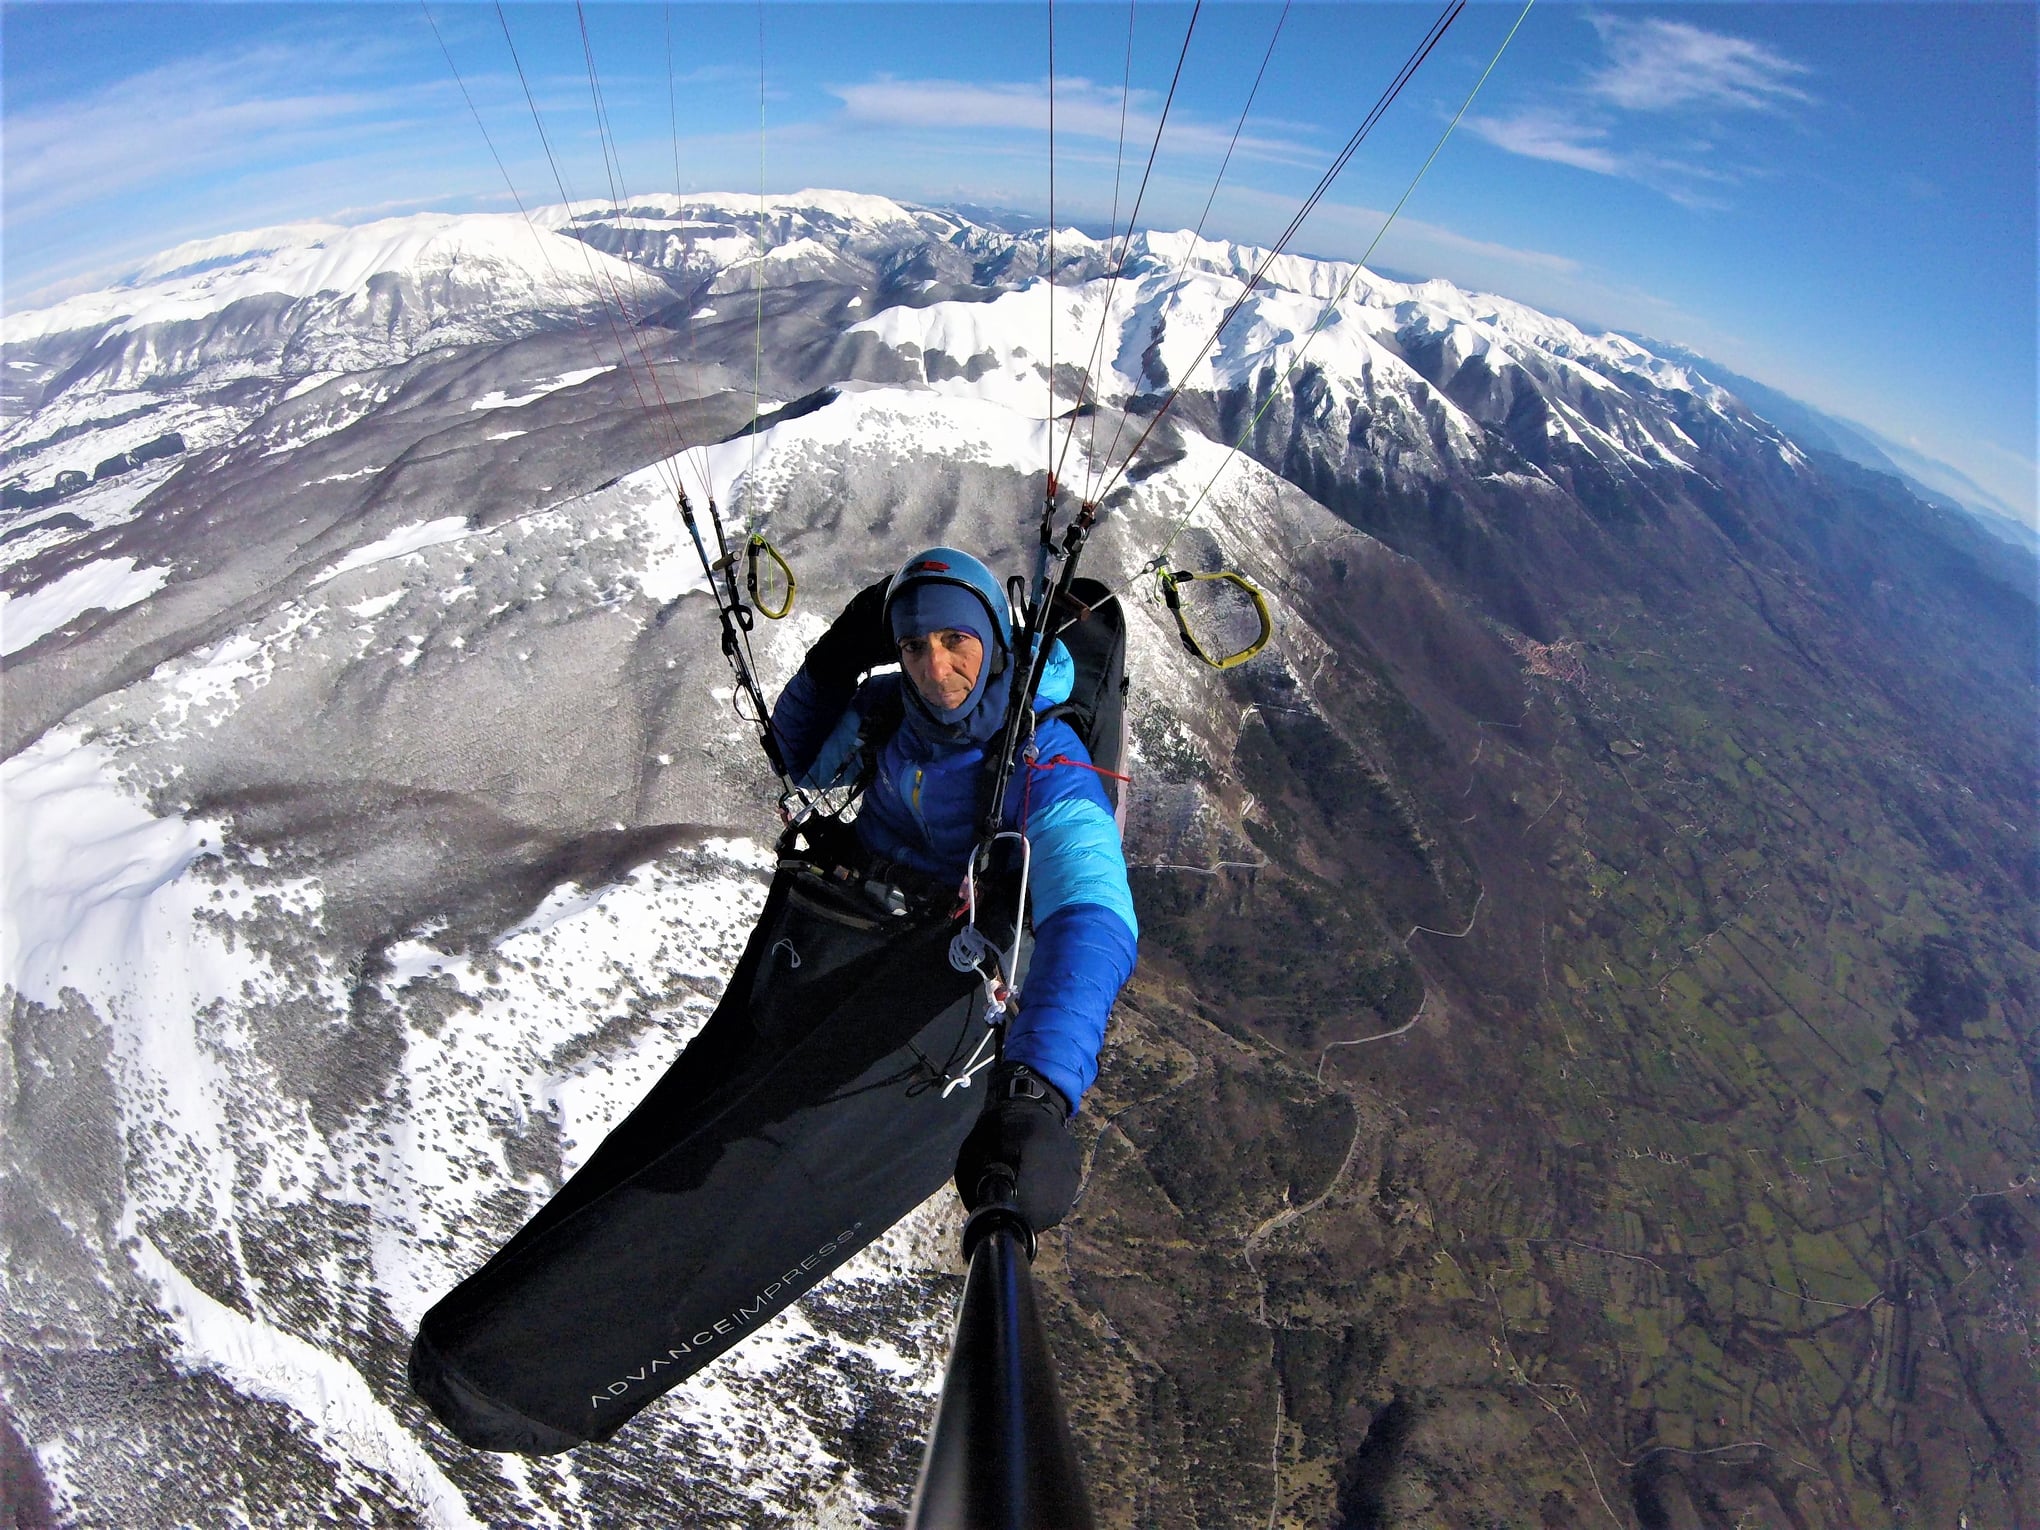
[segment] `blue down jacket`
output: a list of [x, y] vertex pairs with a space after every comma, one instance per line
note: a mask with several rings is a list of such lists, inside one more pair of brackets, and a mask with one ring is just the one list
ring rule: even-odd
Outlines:
[[[1005, 1060], [1027, 1064], [1060, 1089], [1075, 1107], [1095, 1077], [1109, 1010], [1135, 965], [1138, 929], [1117, 827], [1106, 795], [1081, 740], [1061, 718], [1037, 724], [1033, 762], [1015, 771], [1004, 807], [1005, 822], [1023, 828], [1032, 846], [1030, 898], [1035, 943], [1019, 1005], [1002, 1047]], [[900, 726], [884, 744], [855, 824], [860, 840], [873, 854], [935, 875], [961, 878], [976, 838], [983, 746], [936, 744], [912, 726]], [[874, 675], [846, 695], [802, 666], [773, 709], [772, 725], [789, 771], [802, 786], [823, 787], [852, 781], [859, 765], [858, 735], [867, 717], [901, 716], [903, 674]], [[1075, 666], [1059, 641], [1053, 646], [1035, 706], [1037, 714], [1069, 698]]]

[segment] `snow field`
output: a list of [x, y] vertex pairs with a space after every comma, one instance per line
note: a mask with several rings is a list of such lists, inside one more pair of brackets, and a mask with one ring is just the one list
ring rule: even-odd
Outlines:
[[406, 1494], [429, 1523], [444, 1530], [482, 1530], [458, 1488], [446, 1477], [425, 1447], [381, 1404], [355, 1367], [298, 1337], [244, 1317], [200, 1290], [147, 1237], [138, 1237], [134, 1257], [137, 1269], [154, 1287], [160, 1308], [178, 1339], [181, 1356], [192, 1368], [213, 1370], [244, 1392], [286, 1405], [300, 1415], [330, 1461], [359, 1468]]
[[78, 616], [90, 610], [118, 611], [144, 600], [166, 584], [171, 570], [161, 567], [138, 569], [133, 558], [103, 560], [71, 571], [59, 579], [21, 596], [0, 592], [0, 654], [13, 654], [61, 628]]
[[[540, 1123], [554, 1134], [567, 1175], [662, 1072], [705, 1016], [761, 905], [767, 857], [747, 841], [707, 841], [685, 866], [650, 865], [608, 888], [559, 888], [482, 958], [452, 957], [419, 938], [394, 947], [385, 989], [410, 1018], [400, 1072], [384, 1101], [330, 1146], [261, 1076], [245, 1076], [236, 1059], [253, 1059], [240, 1008], [303, 984], [200, 917], [207, 895], [246, 915], [259, 895], [230, 874], [195, 879], [190, 868], [221, 853], [213, 826], [151, 816], [117, 780], [113, 755], [72, 733], [56, 733], [6, 765], [0, 787], [9, 806], [4, 947], [7, 986], [44, 1004], [70, 986], [115, 1022], [123, 1118], [149, 1128], [130, 1133], [121, 1234], [174, 1336], [180, 1362], [295, 1410], [328, 1457], [407, 1493], [429, 1524], [472, 1525], [464, 1499], [346, 1359], [269, 1315], [237, 1241], [241, 1221], [334, 1197], [367, 1203], [374, 1282], [405, 1327], [491, 1250], [503, 1231], [481, 1203], [518, 1184], [534, 1206], [554, 1184], [511, 1166], [505, 1140]], [[768, 1330], [760, 1350], [687, 1399], [688, 1420], [719, 1439], [743, 1439], [767, 1478], [796, 1493], [829, 1459], [794, 1405], [760, 1411], [780, 1367], [807, 1366], [821, 1335], [796, 1315]], [[205, 1293], [145, 1230], [172, 1205], [227, 1236], [252, 1316]], [[865, 1345], [870, 1362], [926, 1387], [926, 1357]], [[338, 1025], [349, 1013], [344, 985], [327, 973], [308, 996]], [[293, 915], [317, 922], [317, 889], [299, 885]], [[459, 1002], [417, 1006], [433, 989]], [[879, 1270], [888, 1254], [874, 1250], [861, 1263]], [[61, 1484], [61, 1450], [47, 1462]]]
[[[173, 432], [184, 438], [188, 454], [226, 440], [243, 427], [256, 411], [207, 405], [187, 398], [121, 390], [68, 390], [44, 410], [27, 417], [0, 434], [0, 447], [23, 452], [9, 463], [7, 477], [21, 476], [32, 487], [51, 483], [59, 472], [72, 469], [90, 475], [107, 459]], [[139, 478], [154, 486], [178, 466], [182, 458], [161, 458], [94, 485], [98, 488], [126, 487]], [[83, 490], [58, 502], [62, 510], [73, 511], [91, 490]], [[57, 505], [27, 513], [38, 516], [56, 513]], [[59, 440], [48, 439], [67, 427], [76, 433]]]
[[[846, 459], [910, 460], [935, 455], [1023, 472], [1038, 471], [1049, 451], [1046, 421], [998, 401], [928, 390], [849, 385], [827, 406], [759, 433], [675, 455], [630, 474], [576, 505], [584, 520], [615, 512], [642, 546], [642, 561], [632, 576], [650, 599], [662, 605], [708, 587], [697, 551], [682, 524], [671, 490], [676, 478], [704, 499], [714, 494], [735, 548], [755, 529], [771, 536], [770, 509], [795, 483], [818, 473], [834, 473]], [[716, 556], [704, 504], [697, 508], [704, 544]], [[780, 629], [769, 625], [753, 642], [780, 645]]]
[[[773, 217], [809, 225], [817, 213], [837, 222], [872, 227], [926, 221], [947, 225], [953, 221], [938, 213], [914, 214], [898, 203], [880, 195], [813, 188], [761, 198], [757, 193], [694, 192], [685, 194], [653, 193], [631, 197], [627, 204], [634, 217], [616, 218], [609, 200], [581, 200], [534, 210], [532, 217], [544, 227], [563, 228], [593, 217], [653, 229], [675, 224], [685, 227], [702, 209], [735, 221], [756, 220], [762, 207], [769, 225]], [[726, 230], [727, 223], [710, 223], [697, 226], [720, 232]]]
[[[537, 383], [527, 392], [513, 396], [502, 390], [495, 390], [471, 402], [469, 406], [471, 411], [491, 410], [501, 408], [520, 408], [537, 401], [551, 393], [576, 386], [616, 369], [608, 364], [571, 371]], [[500, 440], [506, 437], [491, 437]]]
[[[223, 848], [215, 825], [151, 815], [119, 780], [111, 753], [59, 729], [0, 767], [0, 793], [9, 808], [0, 966], [10, 993], [49, 1006], [73, 991], [113, 1025], [114, 1082], [127, 1132], [119, 1225], [138, 1271], [156, 1285], [188, 1365], [224, 1371], [318, 1422], [339, 1410], [356, 1424], [376, 1409], [357, 1373], [269, 1322], [238, 1233], [251, 1193], [286, 1204], [331, 1190], [340, 1178], [299, 1104], [278, 1094], [251, 1050], [240, 1020], [247, 1006], [298, 995], [345, 1019], [345, 988], [329, 976], [284, 975], [250, 943], [225, 934], [223, 923], [251, 913], [257, 895], [246, 886], [209, 884], [192, 869], [216, 864]], [[223, 1236], [233, 1282], [254, 1313], [243, 1317], [198, 1290], [141, 1230], [170, 1211]], [[295, 918], [317, 918], [317, 893], [304, 883], [265, 888], [265, 896]], [[400, 1467], [416, 1452], [395, 1443], [402, 1430], [386, 1416], [369, 1430]], [[259, 1173], [248, 1174], [250, 1150], [259, 1154]]]
[[813, 1489], [839, 1465], [836, 1453], [815, 1431], [817, 1416], [853, 1417], [859, 1408], [858, 1380], [839, 1359], [853, 1356], [875, 1367], [885, 1387], [920, 1401], [930, 1420], [946, 1363], [952, 1313], [930, 1314], [899, 1310], [897, 1293], [902, 1281], [939, 1273], [959, 1275], [960, 1206], [946, 1186], [818, 1286], [816, 1296], [853, 1293], [869, 1305], [890, 1307], [904, 1336], [923, 1341], [906, 1347], [880, 1338], [850, 1344], [818, 1328], [799, 1304], [785, 1310], [651, 1408], [635, 1427], [677, 1428], [706, 1435], [724, 1459], [735, 1460], [796, 1523], [850, 1529], [869, 1523], [868, 1506], [847, 1476], [834, 1492], [818, 1497]]
[[[615, 484], [576, 503], [575, 510], [584, 520], [611, 515], [610, 530], [630, 537], [638, 546], [638, 561], [630, 576], [648, 598], [662, 607], [689, 593], [707, 591], [707, 581], [693, 543], [684, 529], [673, 490], [676, 480], [686, 485], [692, 498], [698, 482], [697, 454], [690, 452], [656, 462], [625, 476]], [[712, 541], [712, 530], [703, 524], [704, 546]], [[705, 508], [697, 513], [706, 521]]]
[[1038, 281], [990, 300], [889, 309], [851, 327], [898, 349], [943, 353], [952, 364], [991, 361], [976, 377], [949, 374], [928, 385], [952, 396], [994, 400], [1027, 414], [1049, 413], [1045, 373], [1052, 317], [1059, 359], [1092, 369], [1097, 393], [1109, 400], [1174, 385], [1207, 392], [1254, 386], [1266, 371], [1282, 378], [1306, 366], [1340, 380], [1353, 397], [1398, 408], [1411, 396], [1443, 410], [1455, 455], [1471, 457], [1484, 439], [1480, 424], [1420, 376], [1401, 355], [1401, 337], [1414, 328], [1438, 333], [1448, 374], [1479, 356], [1495, 370], [1541, 370], [1554, 405], [1546, 427], [1555, 437], [1641, 463], [1687, 467], [1674, 442], [1661, 441], [1646, 422], [1626, 441], [1595, 427], [1559, 395], [1559, 389], [1625, 395], [1609, 372], [1633, 376], [1656, 389], [1685, 389], [1711, 404], [1720, 392], [1617, 335], [1595, 336], [1514, 303], [1433, 281], [1411, 287], [1341, 263], [1280, 256], [1222, 333], [1218, 327], [1258, 266], [1262, 252], [1199, 240], [1184, 263], [1189, 235], [1144, 235], [1123, 277], [1052, 289]]
[[855, 384], [843, 386], [837, 398], [824, 408], [768, 429], [755, 439], [747, 437], [706, 448], [712, 482], [731, 485], [724, 498], [747, 506], [779, 499], [793, 479], [816, 468], [818, 459], [839, 460], [844, 453], [905, 460], [935, 455], [1023, 472], [1038, 471], [1047, 460], [1048, 438], [1045, 420], [1002, 399]]
[[[747, 841], [710, 841], [684, 868], [657, 862], [606, 888], [562, 888], [482, 958], [452, 957], [419, 938], [393, 947], [385, 992], [411, 1015], [400, 1072], [388, 1102], [360, 1127], [362, 1159], [377, 1141], [386, 1147], [377, 1175], [362, 1186], [372, 1198], [375, 1276], [400, 1323], [413, 1326], [435, 1300], [485, 1258], [504, 1234], [479, 1203], [508, 1184], [522, 1187], [534, 1209], [557, 1185], [511, 1165], [506, 1140], [533, 1135], [556, 1142], [560, 1176], [569, 1176], [660, 1075], [707, 1016], [763, 902], [762, 859]], [[456, 1001], [422, 1004], [433, 992]]]
[[315, 587], [343, 575], [387, 560], [405, 557], [427, 548], [462, 539], [472, 531], [467, 516], [450, 516], [402, 527], [371, 543], [354, 550], [311, 580]]
[[0, 799], [8, 808], [4, 850], [6, 918], [0, 932], [0, 978], [21, 997], [54, 1007], [64, 987], [76, 988], [106, 1013], [142, 1001], [152, 975], [180, 985], [183, 975], [174, 970], [181, 935], [175, 918], [158, 918], [157, 898], [203, 855], [218, 852], [217, 827], [154, 816], [116, 782], [112, 755], [71, 730], [56, 730], [0, 765]]

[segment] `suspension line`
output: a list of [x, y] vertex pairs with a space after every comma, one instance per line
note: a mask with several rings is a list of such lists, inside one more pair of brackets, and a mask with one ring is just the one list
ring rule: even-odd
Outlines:
[[[1277, 42], [1283, 31], [1291, 6], [1291, 0], [1285, 0], [1262, 60], [1191, 238], [1180, 258], [1158, 323], [1164, 327], [1185, 285], [1188, 266], [1201, 240], [1202, 233], [1263, 80]], [[1111, 442], [1101, 460], [1107, 462], [1113, 461], [1130, 415], [1122, 410]]]
[[1323, 306], [1284, 373], [1230, 445], [1223, 460], [1173, 528], [1166, 541], [1142, 571], [1163, 570], [1169, 549], [1189, 524], [1222, 475], [1243, 450], [1258, 425], [1295, 376], [1316, 336], [1326, 327], [1386, 233], [1423, 178], [1503, 56], [1536, 0], [1527, 0], [1512, 27], [1388, 215], [1339, 288]]
[[1102, 499], [1109, 494], [1174, 404], [1185, 381], [1207, 357], [1228, 325], [1258, 288], [1273, 263], [1301, 227], [1369, 133], [1465, 7], [1467, 0], [1450, 0], [1425, 37], [1400, 70], [1274, 244], [1263, 257], [1247, 284], [1222, 316], [1182, 376], [1178, 378], [1127, 454], [1095, 497]]
[[[1097, 334], [1087, 360], [1076, 407], [1071, 411], [1061, 454], [1055, 472], [1060, 474], [1101, 357], [1115, 287], [1124, 270], [1134, 230], [1187, 56], [1188, 50], [1201, 9], [1202, 0], [1196, 0], [1184, 34], [1174, 72], [1149, 152], [1139, 189], [1123, 236], [1118, 234], [1115, 215], [1114, 234], [1119, 240], [1118, 251], [1107, 277], [1104, 306]], [[1093, 475], [1087, 470], [1087, 500], [1098, 497], [1088, 492]]]
[[[660, 463], [717, 608], [723, 651], [736, 676], [740, 695], [751, 704], [748, 714], [740, 704], [736, 710], [758, 728], [761, 745], [788, 795], [800, 795], [789, 779], [770, 724], [770, 711], [757, 680], [748, 638], [752, 614], [739, 593], [735, 565], [711, 487], [707, 498], [719, 555], [711, 558], [692, 504], [678, 475], [688, 450], [676, 416], [665, 396], [641, 332], [611, 274], [597, 275], [592, 246], [579, 239], [591, 285], [608, 289], [610, 302], [601, 305], [622, 367], [644, 412], [661, 424], [674, 441], [674, 451]], [[577, 1], [576, 10], [613, 210], [622, 213], [625, 198], [583, 6]], [[573, 199], [560, 168], [499, 0], [495, 12], [557, 189], [571, 220]], [[638, 343], [638, 359], [660, 405], [652, 408], [618, 323], [619, 316], [630, 323]], [[512, 196], [530, 224], [529, 214], [511, 183]], [[677, 171], [677, 121], [675, 117], [675, 147]]]
[[[1056, 396], [1055, 333], [1056, 286], [1055, 275], [1056, 209], [1055, 184], [1055, 0], [1047, 0], [1048, 76], [1048, 224], [1046, 274], [1048, 285], [1048, 365], [1045, 434], [1048, 451], [1046, 470], [1046, 499], [1052, 511], [1055, 500], [1057, 476], [1053, 429]], [[1037, 572], [1037, 598], [1046, 563]]]

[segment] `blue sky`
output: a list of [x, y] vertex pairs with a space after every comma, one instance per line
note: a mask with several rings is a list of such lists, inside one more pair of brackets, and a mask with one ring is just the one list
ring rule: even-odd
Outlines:
[[[2036, 428], [2035, 5], [1563, 5], [1541, 0], [1372, 259], [1377, 266], [1501, 292], [1582, 322], [1669, 338], [1955, 466], [2033, 520]], [[183, 239], [298, 219], [358, 220], [427, 208], [509, 210], [510, 196], [420, 4], [46, 5], [0, 5], [0, 278], [10, 312], [80, 289]], [[1049, 9], [1045, 5], [593, 4], [585, 15], [628, 191], [759, 189], [823, 186], [1046, 212]], [[1264, 241], [1278, 232], [1438, 12], [1436, 5], [1311, 5], [1279, 6], [1206, 0], [1139, 219], [1150, 228], [1195, 225], [1231, 135], [1242, 133], [1205, 231]], [[1187, 5], [1059, 2], [1055, 7], [1056, 217], [1098, 228], [1131, 203], [1191, 12]], [[1358, 154], [1292, 248], [1349, 257], [1363, 252], [1516, 20], [1519, 5], [1471, 5]], [[572, 5], [507, 5], [504, 13], [570, 191], [605, 194], [579, 23]], [[434, 2], [429, 12], [526, 206], [558, 200], [495, 8]], [[1272, 36], [1275, 51], [1243, 129], [1239, 117]]]

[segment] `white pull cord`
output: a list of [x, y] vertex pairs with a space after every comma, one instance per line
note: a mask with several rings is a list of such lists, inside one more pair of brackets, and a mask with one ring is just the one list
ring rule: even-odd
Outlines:
[[[987, 1054], [1005, 1014], [1009, 996], [1007, 978], [1017, 970], [1021, 942], [1024, 936], [1026, 902], [1031, 872], [1031, 843], [1021, 831], [1011, 830], [994, 835], [993, 845], [1006, 838], [1020, 842], [1022, 859], [1013, 944], [1008, 952], [999, 952], [976, 926], [977, 901], [976, 876], [978, 857], [973, 853], [967, 868], [965, 882], [966, 924], [952, 940], [949, 953], [952, 966], [959, 971], [979, 971], [985, 985], [984, 1031], [963, 1070], [944, 1085], [941, 1097], [947, 1099], [954, 1090], [970, 1087], [973, 1076], [992, 1064], [996, 1057]], [[991, 971], [986, 968], [987, 957], [992, 961]]]

